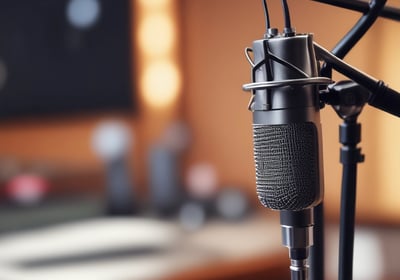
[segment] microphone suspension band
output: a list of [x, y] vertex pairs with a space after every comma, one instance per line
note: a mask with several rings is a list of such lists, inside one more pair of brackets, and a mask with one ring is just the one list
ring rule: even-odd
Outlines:
[[243, 86], [243, 90], [247, 91], [265, 89], [280, 87], [289, 86], [294, 86], [315, 85], [324, 85], [331, 84], [332, 80], [326, 77], [308, 77], [310, 78], [289, 79], [281, 81], [273, 81], [259, 82], [244, 84]]

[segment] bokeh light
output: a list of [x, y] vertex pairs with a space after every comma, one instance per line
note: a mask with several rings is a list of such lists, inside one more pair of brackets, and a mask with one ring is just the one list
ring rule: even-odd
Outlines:
[[170, 4], [171, 0], [139, 0], [139, 4], [143, 7], [150, 8], [157, 8], [164, 7]]
[[138, 35], [139, 39], [139, 44], [142, 53], [148, 56], [158, 56], [165, 55], [170, 53], [176, 41], [175, 37], [176, 37], [174, 25], [171, 17], [163, 13], [156, 13], [148, 16], [144, 19], [140, 26]]
[[150, 63], [144, 71], [141, 84], [141, 89], [144, 94], [143, 96], [146, 103], [152, 106], [157, 107], [164, 107], [169, 105], [173, 103], [176, 99], [179, 93], [181, 85], [181, 79], [180, 74], [178, 70], [177, 65], [168, 60], [163, 61], [157, 61]]

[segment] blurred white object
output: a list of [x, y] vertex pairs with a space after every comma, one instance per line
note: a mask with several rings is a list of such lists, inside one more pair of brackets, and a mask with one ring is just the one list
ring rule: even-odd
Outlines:
[[[373, 280], [382, 279], [386, 276], [400, 275], [399, 273], [397, 257], [400, 248], [399, 237], [397, 230], [389, 229], [380, 230], [375, 227], [356, 227], [355, 232], [354, 248], [353, 267], [353, 280]], [[326, 261], [327, 275], [330, 275], [329, 279], [337, 279], [338, 275], [338, 259], [339, 237], [339, 228], [337, 227], [326, 229], [327, 236], [326, 249]], [[385, 243], [390, 243], [389, 247], [393, 248], [394, 253], [389, 251], [385, 245]], [[397, 238], [389, 238], [395, 236]]]
[[354, 279], [365, 280], [372, 280], [381, 279], [385, 275], [384, 266], [384, 258], [382, 250], [382, 246], [381, 241], [376, 233], [364, 231], [358, 231], [355, 236], [354, 245], [354, 258], [353, 275]]
[[[15, 280], [59, 280], [74, 279], [97, 280], [132, 279], [158, 279], [169, 272], [176, 270], [177, 264], [173, 263], [164, 257], [164, 252], [173, 248], [180, 238], [180, 231], [171, 224], [159, 221], [146, 219], [129, 217], [130, 218], [98, 219], [76, 222], [23, 232], [4, 235], [0, 237], [0, 279]], [[118, 251], [122, 252], [121, 256], [117, 257], [97, 258], [95, 256]], [[31, 267], [20, 264], [33, 262], [45, 264]], [[58, 263], [51, 265], [53, 259], [61, 260]], [[133, 254], [123, 253], [130, 249]], [[141, 253], [147, 248], [149, 253]], [[84, 257], [94, 256], [92, 260]], [[48, 260], [49, 264], [45, 265]]]
[[98, 125], [95, 129], [93, 133], [92, 141], [92, 145], [93, 149], [98, 156], [107, 161], [112, 160], [124, 156], [124, 154], [128, 152], [131, 146], [133, 141], [131, 131], [127, 125], [119, 121], [104, 121]]
[[67, 19], [70, 24], [76, 28], [82, 29], [86, 29], [91, 27], [95, 25], [99, 18], [101, 13], [101, 8], [99, 0], [70, 0], [68, 3], [66, 13]]

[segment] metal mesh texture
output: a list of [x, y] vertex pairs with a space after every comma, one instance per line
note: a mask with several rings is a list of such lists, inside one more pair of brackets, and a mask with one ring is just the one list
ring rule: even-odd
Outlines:
[[266, 207], [276, 210], [300, 210], [310, 207], [318, 197], [319, 193], [319, 179], [318, 134], [316, 126], [312, 123], [291, 123], [293, 124], [271, 125], [254, 125], [254, 153], [256, 169], [256, 178], [257, 192], [260, 202]]

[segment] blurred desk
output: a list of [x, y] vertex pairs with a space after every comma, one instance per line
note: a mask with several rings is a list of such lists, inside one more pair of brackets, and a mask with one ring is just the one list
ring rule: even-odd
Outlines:
[[[19, 232], [0, 235], [0, 279], [10, 280], [83, 279], [109, 280], [128, 279], [183, 279], [191, 274], [191, 279], [215, 279], [214, 276], [220, 278], [225, 274], [229, 276], [230, 269], [237, 274], [241, 263], [243, 269], [248, 269], [246, 263], [250, 264], [250, 270], [258, 260], [259, 265], [268, 265], [268, 259], [278, 255], [287, 262], [286, 250], [281, 246], [279, 223], [276, 216], [255, 216], [238, 223], [222, 222], [217, 220], [208, 222], [202, 229], [192, 232], [183, 231], [178, 222], [133, 217], [121, 218], [93, 218], [77, 222], [72, 222]], [[279, 264], [276, 259], [269, 264], [273, 266]], [[205, 272], [210, 267], [209, 274]]]

